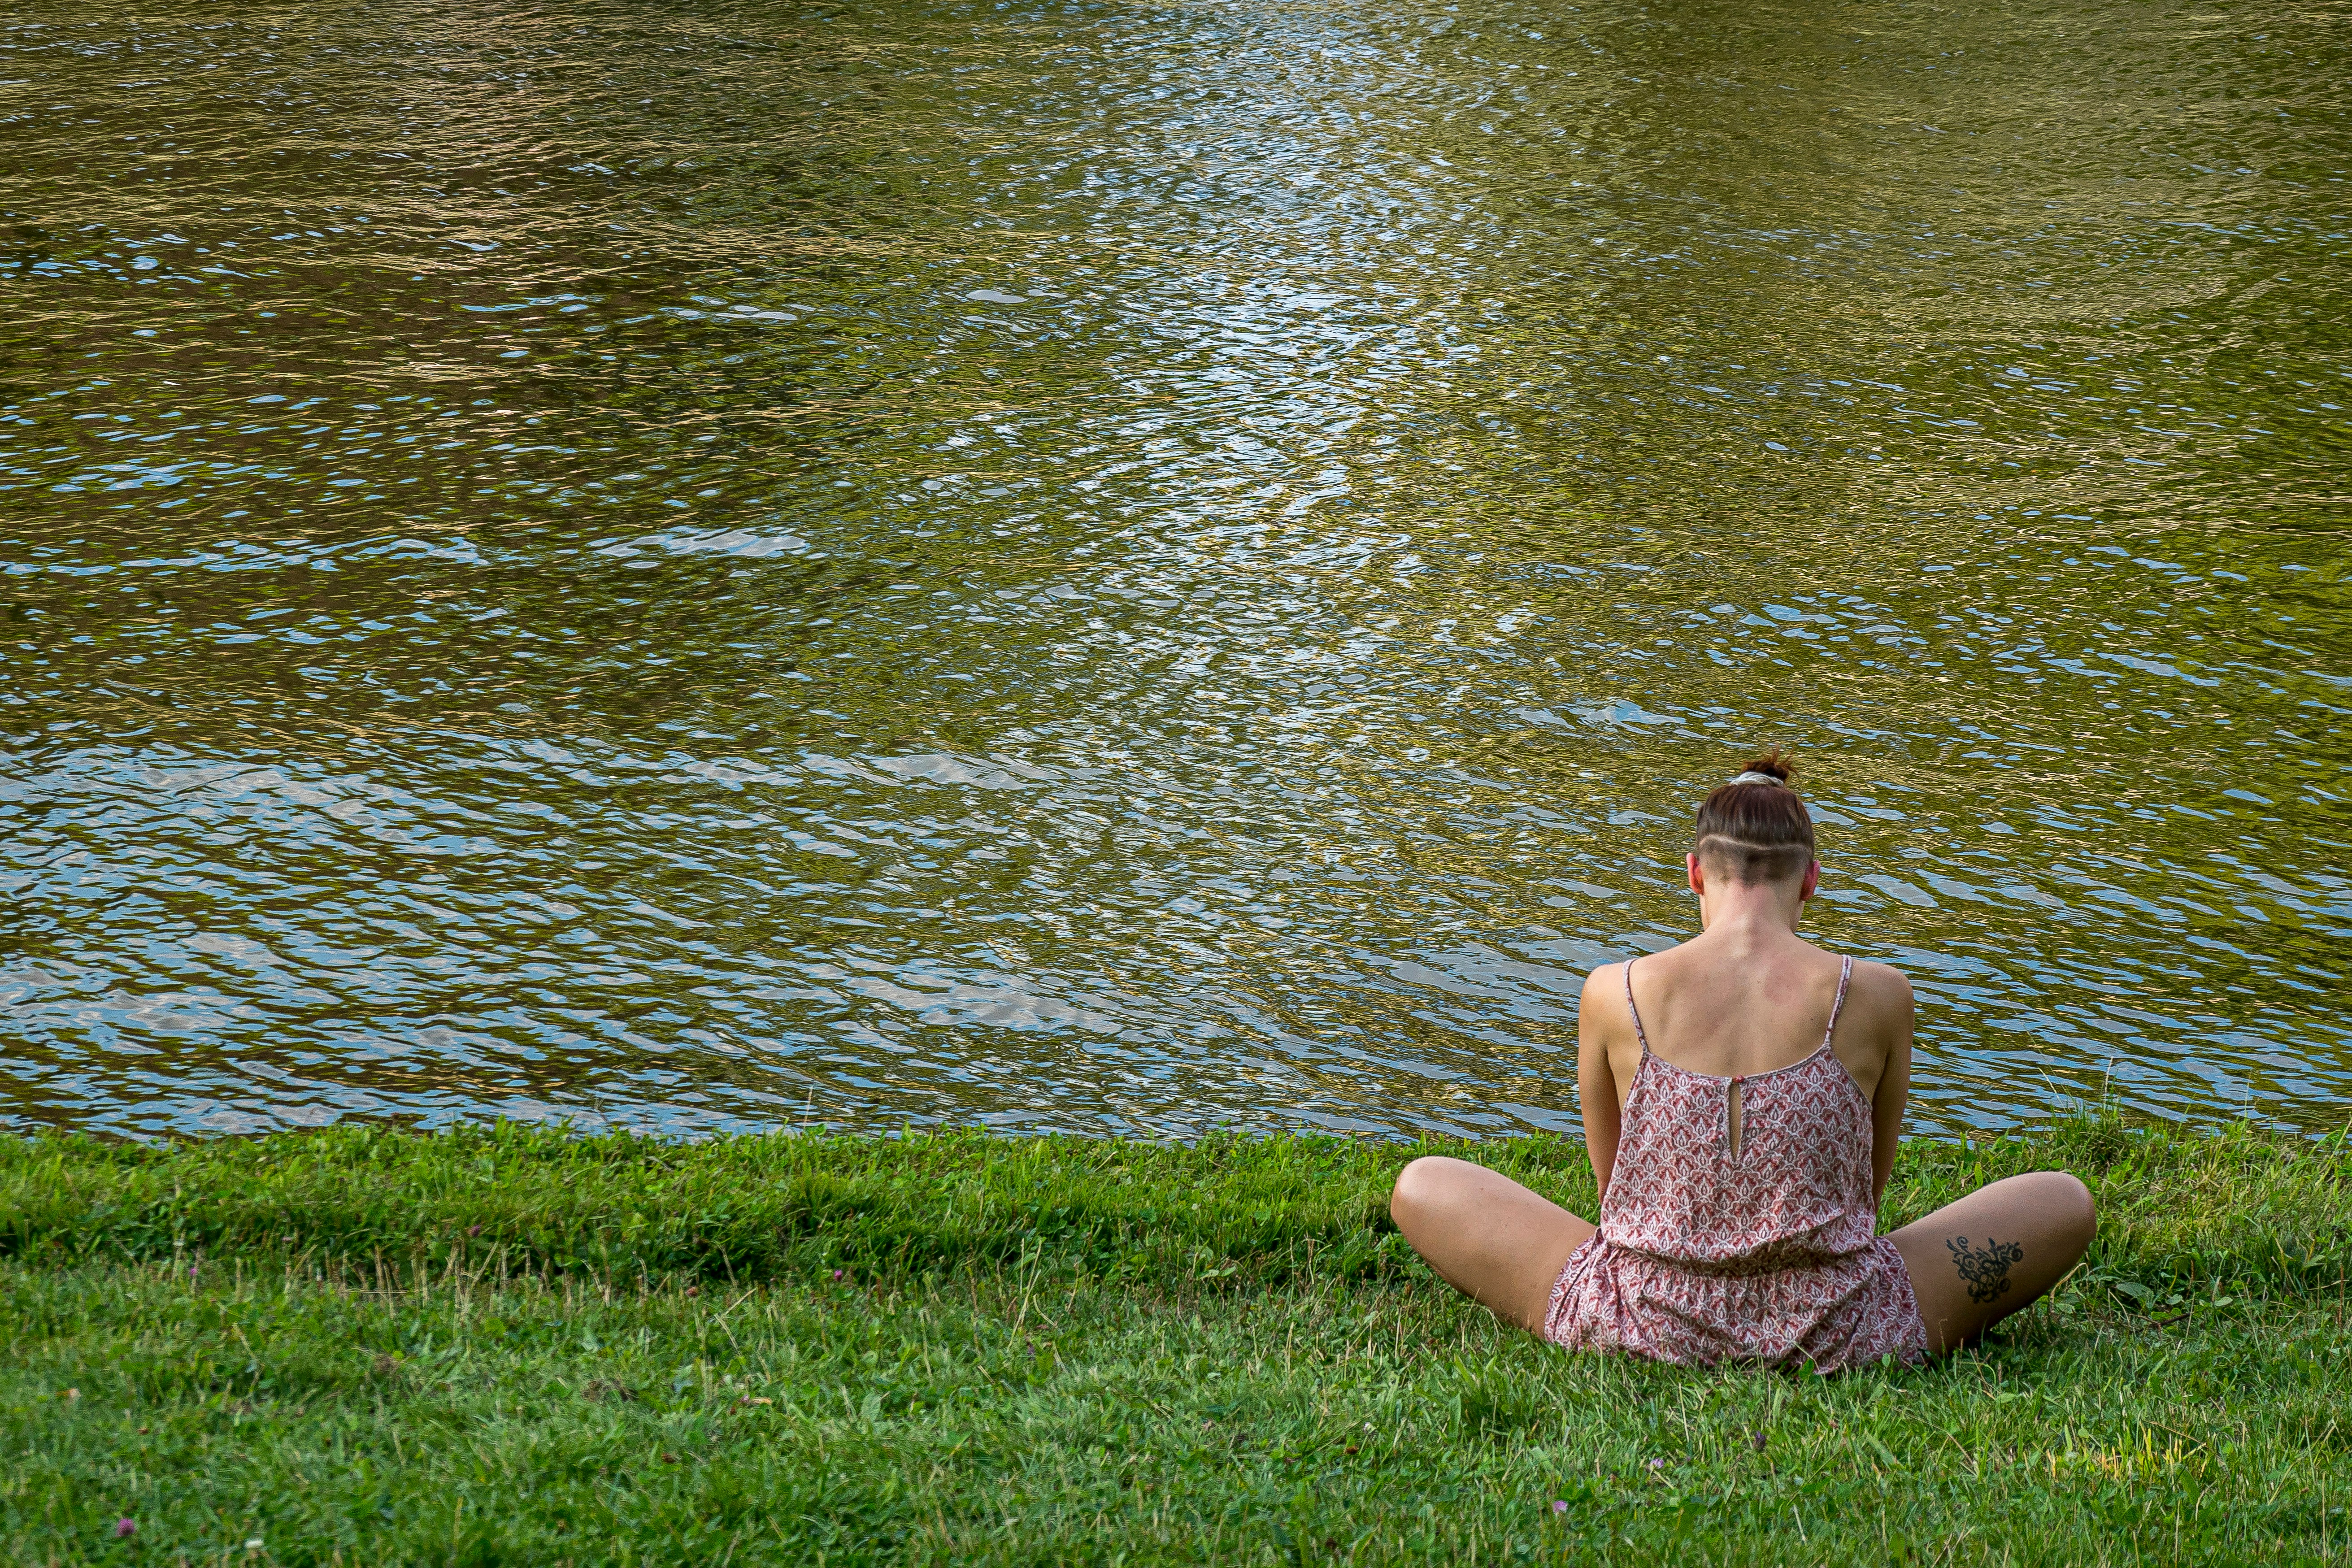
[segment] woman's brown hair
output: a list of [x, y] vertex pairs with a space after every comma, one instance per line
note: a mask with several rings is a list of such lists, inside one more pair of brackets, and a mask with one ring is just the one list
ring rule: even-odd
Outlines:
[[1805, 805], [1790, 782], [1796, 771], [1794, 759], [1776, 747], [1748, 763], [1743, 772], [1766, 777], [1719, 785], [1706, 796], [1696, 815], [1693, 852], [1704, 865], [1743, 883], [1777, 882], [1802, 875], [1816, 857], [1814, 828]]

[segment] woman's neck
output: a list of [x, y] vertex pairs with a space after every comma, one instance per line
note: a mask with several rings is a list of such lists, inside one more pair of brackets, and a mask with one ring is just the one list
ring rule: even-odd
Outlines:
[[1738, 947], [1774, 946], [1794, 938], [1803, 901], [1795, 884], [1727, 882], [1708, 888], [1701, 899], [1702, 932], [1712, 942]]

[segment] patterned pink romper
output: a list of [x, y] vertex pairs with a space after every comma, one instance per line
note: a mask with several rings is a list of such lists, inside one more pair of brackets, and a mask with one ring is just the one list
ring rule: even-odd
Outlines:
[[[1846, 957], [1822, 1046], [1802, 1062], [1770, 1072], [1729, 1079], [1684, 1070], [1652, 1054], [1633, 1000], [1630, 961], [1625, 965], [1626, 996], [1643, 1056], [1622, 1112], [1622, 1139], [1596, 1235], [1572, 1253], [1550, 1296], [1544, 1337], [1566, 1347], [1622, 1351], [1673, 1363], [1703, 1365], [1735, 1360], [1810, 1364], [1825, 1373], [1893, 1354], [1908, 1363], [1925, 1358], [1926, 1331], [1902, 1257], [1889, 1239], [1874, 1237], [1872, 1108], [1830, 1047], [1853, 968]], [[1741, 1142], [1735, 1157], [1729, 1141], [1730, 1100], [1741, 1097]]]

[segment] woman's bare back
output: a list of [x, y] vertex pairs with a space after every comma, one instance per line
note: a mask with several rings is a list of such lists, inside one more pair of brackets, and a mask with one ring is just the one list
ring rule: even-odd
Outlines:
[[[1706, 934], [1637, 961], [1632, 977], [1635, 1004], [1646, 1025], [1652, 1050], [1675, 1065], [1696, 1073], [1726, 1078], [1777, 1071], [1811, 1057], [1823, 1039], [1840, 984], [1841, 957], [1792, 935], [1759, 941], [1739, 932], [1718, 939]], [[1908, 1052], [1913, 997], [1906, 977], [1889, 965], [1856, 960], [1831, 1047], [1866, 1099], [1874, 1099], [1890, 1060]], [[1624, 1009], [1603, 1009], [1601, 1017], [1620, 1105], [1639, 1064], [1640, 1047]], [[1612, 965], [1593, 977], [1604, 989], [1623, 982]]]

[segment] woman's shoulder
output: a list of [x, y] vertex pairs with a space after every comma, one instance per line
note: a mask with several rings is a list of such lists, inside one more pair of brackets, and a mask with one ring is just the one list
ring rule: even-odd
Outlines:
[[[1860, 1003], [1867, 1006], [1908, 1009], [1914, 1001], [1910, 983], [1901, 971], [1891, 964], [1855, 957], [1848, 984], [1848, 1006]], [[1651, 952], [1633, 954], [1596, 966], [1584, 976], [1580, 989], [1587, 999], [1604, 994], [1622, 995], [1629, 983], [1629, 967], [1638, 961], [1649, 963], [1657, 973], [1652, 978], [1671, 977], [1679, 962], [1696, 957], [1685, 952], [1691, 945], [1685, 942]], [[1820, 956], [1804, 960], [1807, 964], [1835, 963], [1844, 955], [1806, 941], [1801, 947]]]
[[[1656, 953], [1636, 953], [1596, 966], [1581, 981], [1580, 1008], [1585, 1019], [1595, 1017], [1594, 1007], [1601, 1007], [1600, 1017], [1612, 1018], [1626, 1013], [1625, 1000], [1631, 979], [1629, 967], [1637, 961], [1648, 961], [1675, 951], [1672, 947]], [[1644, 980], [1644, 994], [1648, 994], [1649, 980]], [[1613, 999], [1614, 1008], [1604, 1005]]]
[[1848, 1008], [1858, 1006], [1884, 1016], [1909, 1016], [1915, 1003], [1910, 983], [1901, 971], [1889, 963], [1855, 958], [1853, 962], [1853, 971], [1848, 985]]
[[[1658, 968], [1672, 968], [1675, 959], [1689, 945], [1687, 942], [1652, 951], [1634, 952], [1596, 966], [1583, 977], [1582, 987], [1588, 992], [1597, 986], [1605, 985], [1621, 993], [1627, 983], [1629, 966], [1638, 962]], [[1647, 975], [1652, 970], [1645, 968], [1643, 973]]]
[[1630, 960], [1621, 959], [1599, 965], [1586, 974], [1581, 983], [1581, 993], [1588, 1001], [1603, 991], [1621, 992], [1625, 983], [1624, 967]]

